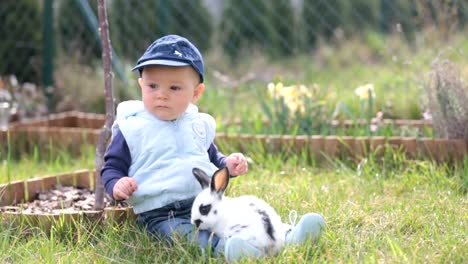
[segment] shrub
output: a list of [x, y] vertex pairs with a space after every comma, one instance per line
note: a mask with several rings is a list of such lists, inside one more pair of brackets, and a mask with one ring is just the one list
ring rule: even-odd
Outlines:
[[352, 1], [345, 1], [346, 5], [345, 7], [346, 9], [346, 20], [343, 27], [347, 33], [351, 34], [356, 34], [356, 32], [370, 31], [377, 30], [378, 20], [378, 1], [358, 0]]
[[436, 134], [441, 137], [453, 139], [463, 139], [468, 140], [468, 85], [462, 78], [459, 70], [455, 64], [447, 60], [437, 59], [432, 64], [432, 68], [429, 80], [424, 86], [428, 97], [428, 106], [433, 120], [433, 124]]
[[[59, 5], [58, 7], [57, 28], [59, 34], [56, 35], [60, 51], [65, 53], [66, 56], [70, 56], [79, 59], [79, 63], [88, 65], [92, 65], [90, 63], [101, 57], [101, 50], [98, 42], [101, 39], [96, 39], [93, 32], [90, 29], [84, 16], [80, 10], [75, 0], [64, 0], [58, 1]], [[94, 14], [97, 20], [97, 1], [88, 1]]]
[[222, 45], [224, 50], [233, 61], [247, 49], [252, 50], [252, 47], [258, 47], [264, 49], [269, 54], [274, 56], [281, 55], [289, 55], [293, 50], [294, 44], [296, 40], [292, 29], [295, 24], [293, 10], [289, 0], [270, 1], [266, 0], [241, 0], [239, 1], [229, 1], [223, 12], [223, 19], [220, 25], [220, 31], [223, 32], [221, 39]]
[[213, 30], [214, 29], [211, 15], [203, 5], [203, 1], [199, 0], [175, 0], [169, 1], [170, 16], [172, 20], [170, 22], [170, 30], [174, 33], [185, 37], [189, 39], [202, 51], [206, 51], [210, 46], [210, 42]]
[[331, 0], [329, 1], [304, 1], [301, 15], [304, 24], [306, 40], [306, 49], [310, 49], [315, 46], [319, 38], [322, 38], [327, 40], [331, 38], [338, 27], [343, 23], [341, 15], [344, 8], [342, 0]]
[[[61, 58], [57, 61], [61, 66], [56, 69], [54, 95], [57, 101], [56, 110], [57, 112], [77, 110], [79, 111], [88, 112], [105, 113], [105, 104], [103, 84], [104, 84], [103, 76], [102, 72], [98, 71], [87, 65], [78, 63], [78, 58], [70, 57], [68, 58]], [[114, 82], [114, 96], [117, 97], [118, 86], [119, 82]]]
[[405, 37], [409, 40], [413, 40], [415, 31], [416, 30], [414, 18], [417, 14], [417, 9], [415, 1], [399, 0], [380, 0], [380, 21], [381, 27], [383, 32], [389, 33], [400, 30], [404, 33]]
[[110, 28], [113, 46], [118, 53], [132, 61], [136, 61], [153, 41], [162, 36], [168, 34], [177, 34], [186, 37], [196, 45], [202, 52], [208, 49], [213, 29], [212, 19], [208, 11], [201, 0], [192, 1], [188, 0], [160, 1], [158, 0], [146, 1], [113, 0], [110, 4], [109, 18]]
[[40, 63], [41, 31], [41, 15], [39, 1], [35, 0], [18, 0], [16, 1], [3, 1], [0, 5], [0, 34], [1, 38], [0, 45], [0, 56], [1, 60], [0, 67], [0, 75], [7, 75], [14, 74], [20, 82], [31, 82], [36, 83], [40, 82], [40, 77], [41, 67]]

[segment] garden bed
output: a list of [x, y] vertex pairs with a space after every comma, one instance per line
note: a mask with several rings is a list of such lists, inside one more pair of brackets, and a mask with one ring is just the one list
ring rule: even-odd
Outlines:
[[105, 207], [103, 211], [97, 211], [93, 209], [94, 203], [94, 171], [84, 170], [74, 172], [31, 179], [23, 181], [16, 181], [9, 183], [0, 185], [0, 214], [3, 224], [23, 225], [50, 229], [54, 223], [67, 224], [74, 222], [111, 220], [121, 222], [131, 218], [135, 218], [132, 208], [124, 205], [118, 205], [106, 198]]
[[[331, 158], [350, 158], [358, 160], [363, 157], [370, 154], [381, 155], [388, 149], [403, 151], [408, 158], [419, 159], [429, 159], [439, 162], [463, 161], [467, 153], [468, 144], [465, 140], [451, 139], [404, 137], [391, 137], [375, 136], [369, 137], [302, 135], [293, 136], [289, 135], [268, 135], [216, 133], [216, 143], [220, 145], [228, 145], [243, 152], [247, 152], [248, 148], [253, 145], [272, 153], [278, 153], [284, 151], [288, 153], [307, 153], [309, 159], [321, 160], [325, 155]], [[31, 153], [36, 147], [58, 147], [73, 153], [80, 153], [82, 145], [88, 144], [96, 145], [100, 131], [105, 121], [105, 116], [101, 114], [84, 113], [72, 111], [63, 113], [50, 115], [46, 117], [11, 124], [9, 131], [0, 131], [0, 141], [5, 142], [9, 141], [15, 152]], [[407, 126], [419, 128], [431, 128], [431, 122], [420, 120], [383, 120], [384, 124], [395, 126]], [[351, 127], [363, 123], [347, 121], [340, 122], [336, 121], [335, 126]]]

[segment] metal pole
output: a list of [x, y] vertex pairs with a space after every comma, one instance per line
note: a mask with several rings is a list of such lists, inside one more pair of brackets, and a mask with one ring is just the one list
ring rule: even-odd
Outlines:
[[168, 33], [168, 21], [169, 15], [167, 11], [169, 10], [167, 7], [167, 1], [163, 0], [160, 0], [159, 3], [159, 10], [157, 11], [158, 15], [158, 27], [160, 30], [162, 36], [167, 35]]
[[[99, 47], [103, 50], [103, 44], [100, 42], [102, 41], [100, 33], [98, 29], [99, 27], [99, 23], [88, 1], [86, 0], [75, 0], [76, 3], [83, 17], [89, 28], [93, 33]], [[120, 78], [126, 85], [128, 81], [124, 71], [124, 68], [117, 55], [113, 49], [111, 50], [112, 54], [112, 65], [116, 73]], [[106, 9], [107, 11], [107, 6]]]
[[53, 0], [44, 0], [43, 22], [43, 72], [42, 74], [43, 78], [43, 82], [44, 92], [47, 97], [48, 101], [48, 108], [49, 112], [53, 112], [55, 105], [53, 93], [52, 89], [51, 89], [54, 85], [53, 74], [54, 70], [53, 59], [54, 55], [53, 26]]

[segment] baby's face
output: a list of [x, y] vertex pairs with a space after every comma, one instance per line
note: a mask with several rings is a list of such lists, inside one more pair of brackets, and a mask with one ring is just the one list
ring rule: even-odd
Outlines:
[[160, 66], [146, 66], [143, 71], [142, 76], [138, 81], [142, 91], [142, 98], [145, 108], [156, 117], [162, 120], [173, 120], [177, 118], [186, 111], [190, 103], [195, 103], [204, 90], [204, 84], [199, 82], [199, 77], [195, 70], [189, 66], [178, 67]]

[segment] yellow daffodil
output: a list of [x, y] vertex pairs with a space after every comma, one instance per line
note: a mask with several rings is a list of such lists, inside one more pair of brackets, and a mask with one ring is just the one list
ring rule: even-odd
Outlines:
[[292, 113], [296, 113], [298, 111], [303, 114], [305, 113], [304, 98], [312, 98], [313, 94], [305, 85], [299, 85], [285, 86], [280, 82], [275, 84], [270, 82], [267, 86], [268, 91], [270, 96], [276, 100], [283, 100], [284, 103]]
[[374, 89], [374, 85], [370, 83], [359, 87], [355, 89], [355, 94], [362, 100], [366, 100], [369, 98], [369, 94], [371, 94], [373, 99], [374, 97], [375, 99], [376, 95]]

